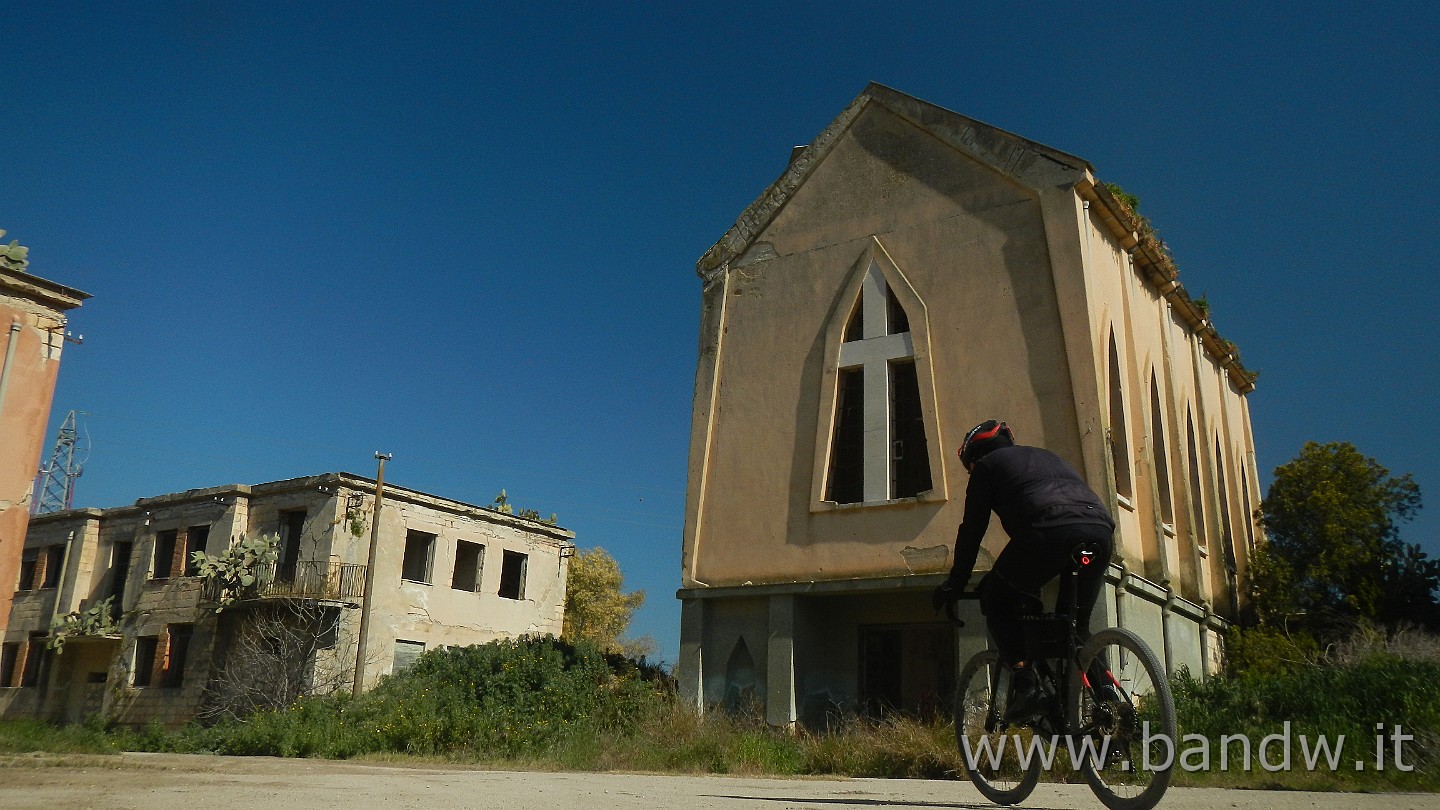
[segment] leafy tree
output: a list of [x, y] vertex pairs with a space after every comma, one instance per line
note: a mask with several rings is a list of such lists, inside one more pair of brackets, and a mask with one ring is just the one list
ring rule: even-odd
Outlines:
[[623, 592], [623, 576], [616, 561], [601, 546], [578, 552], [569, 565], [562, 639], [571, 643], [590, 641], [605, 652], [644, 653], [645, 641], [622, 641], [621, 637], [627, 630], [633, 614], [644, 602], [646, 593], [642, 590], [627, 594]]
[[1440, 561], [1428, 560], [1418, 547], [1399, 540], [1398, 523], [1411, 519], [1421, 506], [1420, 490], [1410, 474], [1393, 478], [1390, 471], [1346, 442], [1322, 444], [1308, 442], [1295, 459], [1275, 469], [1275, 478], [1256, 515], [1268, 534], [1268, 545], [1257, 550], [1251, 572], [1257, 617], [1261, 623], [1280, 627], [1291, 621], [1324, 634], [1337, 624], [1362, 618], [1387, 623], [1409, 620], [1435, 624], [1437, 619], [1436, 587], [1440, 584]]

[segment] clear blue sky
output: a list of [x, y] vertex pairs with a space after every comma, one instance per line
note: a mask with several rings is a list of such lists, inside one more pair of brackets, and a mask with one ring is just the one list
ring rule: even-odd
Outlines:
[[1262, 377], [1251, 401], [1263, 483], [1308, 440], [1349, 440], [1396, 472], [1412, 472], [1431, 504], [1403, 535], [1440, 554], [1440, 444], [1436, 339], [1440, 100], [1435, 4], [1372, 3], [1359, 10], [1240, 5], [847, 4], [626, 4], [626, 11], [582, 10], [571, 4], [15, 3], [0, 16], [0, 93], [7, 123], [0, 135], [0, 226], [31, 247], [32, 271], [95, 295], [71, 321], [86, 343], [66, 351], [50, 435], [67, 409], [82, 409], [93, 446], [76, 505], [109, 506], [192, 487], [265, 481], [341, 469], [373, 476], [375, 449], [394, 453], [387, 480], [483, 505], [504, 486], [515, 504], [557, 514], [582, 546], [606, 546], [649, 599], [633, 630], [654, 635], [667, 661], [677, 653], [679, 561], [700, 291], [693, 263], [784, 168], [791, 146], [809, 142], [871, 79], [1090, 160], [1100, 177], [1139, 195], [1194, 294], [1208, 296], [1218, 326]]

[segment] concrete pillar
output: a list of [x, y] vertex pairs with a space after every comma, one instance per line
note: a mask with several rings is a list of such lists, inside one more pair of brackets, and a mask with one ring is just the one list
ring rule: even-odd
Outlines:
[[677, 689], [682, 704], [690, 706], [703, 713], [704, 708], [704, 686], [702, 641], [705, 621], [705, 599], [687, 598], [682, 601], [681, 630], [679, 656], [676, 669]]
[[786, 594], [770, 596], [769, 603], [767, 658], [766, 700], [767, 723], [778, 726], [792, 727], [797, 719], [794, 656], [795, 596]]

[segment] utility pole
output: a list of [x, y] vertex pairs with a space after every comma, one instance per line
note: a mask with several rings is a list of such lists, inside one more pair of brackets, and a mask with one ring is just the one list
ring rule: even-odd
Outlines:
[[374, 455], [378, 463], [374, 507], [362, 605], [356, 658], [354, 682], [352, 694], [358, 696], [363, 692], [367, 657], [369, 625], [374, 597], [373, 593], [376, 563], [378, 553], [380, 520], [383, 501], [383, 481], [385, 462], [393, 458], [393, 454], [386, 454], [376, 451]]

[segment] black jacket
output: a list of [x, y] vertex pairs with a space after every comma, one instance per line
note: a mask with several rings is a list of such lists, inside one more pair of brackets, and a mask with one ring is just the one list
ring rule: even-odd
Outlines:
[[1036, 530], [1074, 524], [1104, 525], [1113, 530], [1114, 522], [1098, 496], [1070, 466], [1053, 453], [1044, 449], [1019, 445], [999, 448], [986, 454], [973, 465], [966, 492], [963, 521], [957, 533], [955, 556], [950, 576], [952, 583], [963, 584], [972, 572], [993, 510], [1013, 542], [1025, 542], [1035, 536]]

